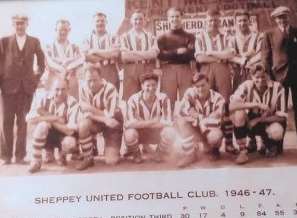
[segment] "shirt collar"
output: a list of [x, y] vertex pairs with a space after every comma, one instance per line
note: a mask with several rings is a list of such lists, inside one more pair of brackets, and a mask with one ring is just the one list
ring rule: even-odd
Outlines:
[[15, 35], [17, 40], [24, 40], [28, 37], [27, 36], [26, 34], [22, 36], [18, 36], [17, 34]]

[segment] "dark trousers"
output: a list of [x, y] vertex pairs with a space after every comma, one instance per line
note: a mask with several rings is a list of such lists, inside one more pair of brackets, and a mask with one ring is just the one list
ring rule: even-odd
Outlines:
[[154, 64], [150, 63], [151, 64], [133, 63], [129, 63], [122, 66], [124, 67], [124, 71], [123, 90], [123, 100], [127, 101], [130, 97], [132, 95], [141, 90], [141, 87], [139, 79], [141, 74], [148, 73], [152, 73], [155, 66]]
[[209, 80], [211, 88], [216, 91], [220, 93], [224, 98], [227, 102], [228, 101], [230, 96], [232, 93], [231, 74], [231, 70], [228, 64], [226, 63], [211, 63], [209, 64], [204, 64], [200, 66], [200, 72], [205, 74], [208, 75]]
[[164, 64], [161, 69], [162, 69], [163, 73], [161, 81], [161, 92], [163, 92], [169, 97], [172, 111], [174, 111], [175, 101], [176, 103], [177, 97], [177, 92], [179, 92], [179, 99], [180, 101], [183, 97], [185, 92], [192, 84], [193, 72], [191, 68], [190, 64]]
[[23, 159], [26, 155], [26, 145], [27, 125], [25, 119], [26, 115], [29, 111], [32, 100], [32, 94], [26, 94], [23, 90], [19, 90], [16, 94], [3, 94], [4, 121], [4, 132], [6, 143], [2, 144], [1, 149], [1, 155], [3, 159], [11, 159], [13, 156], [13, 147], [14, 139], [13, 132], [15, 121], [15, 117], [16, 119], [17, 131], [15, 143], [15, 159]]
[[294, 114], [295, 128], [297, 133], [297, 83], [295, 86], [295, 84], [290, 86], [286, 85], [285, 86], [285, 91], [286, 105], [288, 105], [289, 95], [289, 90], [291, 87], [292, 98]]

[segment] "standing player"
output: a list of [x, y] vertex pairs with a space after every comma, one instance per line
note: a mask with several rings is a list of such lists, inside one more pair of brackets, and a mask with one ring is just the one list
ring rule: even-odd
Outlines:
[[[248, 80], [241, 84], [232, 96], [230, 106], [233, 107], [243, 107], [249, 110], [239, 110], [235, 111], [232, 118], [235, 128], [234, 133], [238, 144], [240, 148], [240, 153], [236, 161], [239, 165], [248, 162], [248, 147], [252, 150], [257, 150], [256, 135], [260, 135], [264, 144], [260, 151], [264, 153], [269, 157], [275, 157], [279, 152], [278, 147], [282, 145], [282, 141], [285, 133], [284, 128], [285, 127], [287, 114], [285, 100], [285, 94], [284, 89], [280, 83], [269, 80], [267, 75], [264, 69], [261, 65], [257, 65], [251, 72], [251, 80]], [[247, 148], [247, 136], [250, 136], [250, 142]]]
[[[0, 85], [3, 99], [4, 119], [4, 127], [5, 142], [1, 146], [1, 157], [3, 160], [3, 164], [10, 164], [13, 156], [13, 146], [14, 142], [13, 131], [16, 122], [17, 128], [15, 151], [15, 162], [21, 164], [25, 163], [24, 159], [26, 155], [26, 143], [27, 127], [25, 119], [25, 115], [28, 113], [36, 87], [44, 70], [44, 55], [41, 49], [40, 43], [38, 39], [27, 34], [26, 32], [28, 25], [28, 17], [24, 15], [16, 15], [12, 17], [13, 25], [15, 32], [12, 36], [4, 37], [0, 40], [0, 50], [1, 76]], [[34, 57], [37, 57], [38, 70], [33, 69]]]
[[85, 86], [82, 87], [80, 98], [80, 108], [82, 112], [82, 116], [79, 122], [79, 143], [85, 159], [77, 166], [77, 170], [83, 170], [94, 165], [94, 149], [97, 143], [93, 141], [96, 134], [102, 132], [105, 142], [104, 157], [105, 155], [105, 163], [113, 165], [119, 161], [120, 157], [120, 149], [122, 137], [123, 119], [122, 114], [118, 106], [118, 93], [114, 85], [113, 85], [102, 78], [100, 70], [90, 65], [85, 73]]
[[177, 121], [177, 128], [183, 139], [183, 147], [189, 154], [179, 161], [181, 166], [186, 166], [196, 160], [196, 151], [197, 149], [196, 144], [199, 140], [203, 142], [205, 150], [210, 151], [214, 159], [218, 159], [220, 154], [219, 150], [223, 136], [220, 126], [220, 122], [222, 118], [224, 104], [225, 102], [223, 97], [218, 93], [210, 89], [210, 84], [207, 75], [201, 74], [193, 76], [193, 86], [187, 89], [181, 103], [181, 107], [180, 116]]
[[207, 12], [206, 21], [206, 32], [202, 32], [197, 36], [195, 48], [196, 49], [195, 56], [197, 63], [199, 72], [205, 74], [209, 77], [209, 81], [212, 89], [218, 91], [227, 101], [232, 91], [231, 76], [231, 71], [228, 63], [228, 59], [232, 57], [233, 53], [231, 49], [227, 47], [226, 42], [224, 35], [220, 33], [219, 29], [220, 21], [220, 14], [218, 10], [211, 9]]
[[145, 22], [145, 17], [143, 12], [139, 11], [135, 11], [131, 16], [130, 20], [132, 27], [129, 31], [121, 36], [121, 57], [124, 64], [124, 71], [123, 92], [123, 96], [124, 100], [128, 100], [129, 97], [140, 90], [140, 85], [139, 78], [142, 73], [152, 72], [156, 65], [156, 58], [158, 54], [158, 50], [156, 42], [154, 38], [151, 33], [147, 32], [144, 28]]
[[194, 58], [194, 52], [195, 36], [191, 34], [184, 31], [182, 25], [182, 13], [179, 9], [175, 8], [170, 8], [167, 12], [167, 16], [170, 27], [170, 31], [163, 34], [158, 38], [158, 46], [160, 50], [158, 57], [161, 62], [162, 75], [161, 86], [161, 91], [167, 94], [170, 99], [172, 109], [174, 109], [174, 105], [177, 99], [177, 90], [178, 90], [180, 98], [184, 95], [185, 90], [190, 87], [193, 74], [193, 72], [191, 69], [190, 63]]
[[96, 65], [98, 67], [100, 67], [102, 77], [109, 82], [111, 82], [119, 90], [119, 78], [117, 66], [120, 53], [119, 44], [118, 40], [114, 39], [111, 35], [107, 33], [106, 27], [107, 21], [107, 17], [104, 13], [100, 12], [96, 12], [93, 18], [93, 22], [94, 28], [92, 32], [88, 38], [84, 41], [82, 49], [85, 55], [86, 61]]
[[229, 47], [233, 49], [234, 57], [230, 58], [229, 60], [234, 63], [233, 68], [234, 72], [233, 79], [233, 90], [236, 90], [239, 85], [246, 80], [250, 78], [249, 73], [249, 69], [253, 67], [257, 63], [261, 62], [261, 46], [262, 38], [260, 34], [255, 32], [252, 32], [249, 27], [250, 21], [250, 15], [248, 11], [243, 10], [235, 12], [235, 19], [236, 31], [234, 36], [228, 39], [228, 43]]
[[172, 126], [170, 99], [163, 93], [157, 93], [158, 76], [152, 73], [145, 73], [140, 76], [140, 79], [142, 90], [131, 96], [128, 101], [128, 118], [124, 135], [125, 143], [127, 147], [127, 157], [132, 157], [134, 162], [138, 163], [142, 161], [141, 153], [139, 145], [143, 144], [143, 153], [151, 154], [149, 147], [150, 144], [158, 144], [157, 153], [153, 154], [152, 158], [158, 161], [157, 157], [161, 157], [159, 152], [166, 150], [169, 146], [166, 139], [169, 138], [168, 133], [173, 132], [167, 127]]
[[[40, 170], [42, 163], [42, 148], [56, 146], [60, 149], [67, 147], [69, 151], [71, 150], [75, 150], [76, 146], [76, 139], [74, 135], [77, 130], [77, 126], [75, 122], [78, 110], [78, 105], [76, 100], [72, 96], [68, 95], [68, 81], [61, 79], [56, 79], [52, 85], [50, 94], [45, 96], [38, 101], [40, 102], [32, 107], [27, 117], [28, 122], [36, 125], [33, 134], [33, 158], [28, 172], [34, 173]], [[59, 153], [58, 164], [61, 165], [66, 165], [66, 153]]]
[[78, 100], [78, 71], [84, 62], [83, 58], [80, 54], [78, 47], [74, 44], [69, 42], [68, 37], [71, 29], [71, 25], [69, 21], [64, 19], [61, 19], [56, 22], [56, 39], [53, 43], [46, 46], [46, 53], [47, 73], [43, 79], [44, 79], [43, 83], [46, 89], [49, 89], [52, 85], [52, 83], [57, 77], [69, 79], [69, 94], [73, 96]]

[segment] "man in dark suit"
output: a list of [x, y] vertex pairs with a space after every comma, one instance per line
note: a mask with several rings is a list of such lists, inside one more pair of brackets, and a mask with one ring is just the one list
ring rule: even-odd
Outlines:
[[[39, 40], [26, 34], [26, 30], [28, 26], [28, 17], [24, 15], [16, 15], [12, 17], [13, 26], [15, 31], [14, 35], [0, 39], [0, 58], [1, 62], [0, 81], [0, 85], [3, 99], [4, 115], [4, 133], [6, 141], [1, 147], [1, 157], [3, 160], [3, 164], [10, 164], [13, 156], [13, 133], [15, 118], [16, 116], [17, 131], [15, 153], [15, 163], [20, 164], [24, 164], [24, 158], [26, 155], [26, 135], [27, 129], [25, 119], [25, 117], [30, 108], [32, 97], [37, 85], [42, 72], [44, 71], [44, 55], [41, 49]], [[38, 71], [33, 71], [33, 64], [35, 56], [37, 57]]]
[[[297, 58], [297, 28], [290, 25], [290, 9], [284, 6], [281, 6], [272, 11], [271, 16], [273, 18], [277, 25], [276, 27], [266, 32], [264, 36], [264, 40], [262, 46], [262, 58], [264, 66], [266, 71], [269, 75], [272, 80], [275, 80], [280, 82], [284, 85], [286, 93], [286, 105], [288, 101], [289, 88], [291, 88], [295, 121], [295, 125], [297, 125]], [[282, 150], [282, 146], [281, 144], [279, 151], [281, 154]]]

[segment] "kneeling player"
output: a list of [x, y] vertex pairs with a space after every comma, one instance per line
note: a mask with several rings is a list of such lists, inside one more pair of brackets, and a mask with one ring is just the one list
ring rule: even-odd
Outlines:
[[220, 154], [219, 149], [221, 145], [223, 134], [220, 124], [222, 117], [224, 104], [225, 102], [223, 97], [218, 93], [210, 89], [210, 86], [208, 78], [205, 74], [198, 74], [193, 77], [193, 86], [187, 89], [181, 103], [180, 116], [177, 121], [177, 129], [183, 139], [182, 140], [181, 146], [187, 155], [180, 159], [180, 167], [186, 166], [196, 161], [196, 144], [200, 141], [205, 145], [204, 149], [210, 152], [216, 160]]
[[[230, 107], [236, 108], [240, 107], [248, 109], [246, 110], [238, 110], [233, 113], [232, 118], [235, 128], [234, 132], [236, 139], [241, 151], [236, 161], [239, 165], [248, 162], [248, 151], [257, 151], [256, 135], [261, 136], [263, 144], [260, 151], [269, 157], [273, 157], [280, 153], [284, 137], [287, 113], [285, 102], [284, 88], [282, 87], [280, 83], [269, 80], [267, 75], [264, 69], [261, 65], [257, 65], [251, 72], [251, 80], [248, 80], [240, 85], [230, 99]], [[251, 138], [247, 147], [247, 136]]]
[[66, 152], [70, 152], [76, 150], [76, 139], [74, 136], [77, 129], [75, 123], [75, 119], [78, 106], [76, 100], [68, 94], [68, 82], [62, 79], [58, 79], [53, 83], [51, 92], [43, 97], [38, 104], [33, 106], [27, 117], [28, 122], [36, 125], [33, 134], [33, 159], [30, 165], [29, 172], [34, 173], [40, 170], [42, 162], [42, 149], [48, 146], [57, 146], [61, 150], [58, 162], [61, 165], [66, 165]]
[[[127, 152], [125, 156], [132, 159], [134, 162], [138, 163], [142, 161], [141, 151], [139, 145], [143, 144], [143, 154], [147, 153], [153, 159], [160, 162], [162, 158], [161, 153], [165, 154], [165, 150], [168, 149], [167, 144], [173, 129], [169, 126], [172, 126], [170, 101], [166, 94], [162, 93], [157, 93], [158, 76], [152, 73], [146, 73], [140, 76], [140, 81], [142, 90], [131, 96], [128, 101], [128, 107], [126, 129], [124, 133], [124, 137], [127, 148]], [[156, 153], [148, 146], [151, 144], [156, 144], [158, 145]]]
[[98, 133], [102, 133], [105, 141], [104, 156], [106, 164], [114, 165], [120, 160], [120, 150], [123, 127], [123, 118], [122, 113], [118, 106], [118, 95], [116, 87], [102, 78], [100, 70], [90, 65], [85, 73], [85, 85], [82, 89], [80, 95], [80, 108], [82, 112], [82, 116], [79, 122], [79, 142], [85, 159], [77, 166], [77, 170], [83, 170], [91, 166], [93, 166], [94, 162], [93, 158], [96, 151], [96, 142], [94, 141], [95, 137]]

